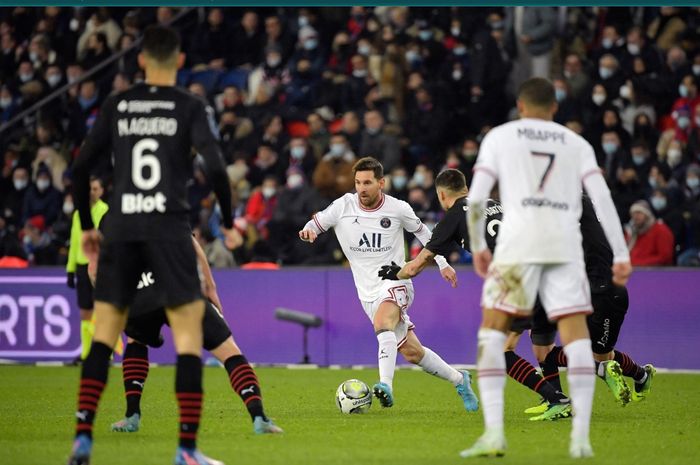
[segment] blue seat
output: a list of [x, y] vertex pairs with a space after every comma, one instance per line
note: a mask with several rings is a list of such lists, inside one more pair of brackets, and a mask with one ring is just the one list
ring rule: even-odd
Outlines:
[[222, 75], [218, 86], [221, 91], [226, 87], [230, 86], [234, 86], [241, 90], [245, 90], [247, 86], [249, 71], [241, 68], [237, 68], [229, 71]]
[[217, 85], [221, 76], [222, 72], [214, 70], [205, 70], [191, 73], [189, 84], [195, 83], [199, 83], [204, 87], [207, 94], [211, 94], [217, 89]]
[[192, 72], [188, 69], [180, 69], [177, 73], [177, 85], [182, 87], [186, 87], [189, 84]]

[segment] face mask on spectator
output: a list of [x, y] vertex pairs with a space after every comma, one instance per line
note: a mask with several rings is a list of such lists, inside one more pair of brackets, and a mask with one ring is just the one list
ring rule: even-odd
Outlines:
[[13, 180], [13, 183], [15, 190], [19, 191], [22, 190], [27, 187], [28, 183], [29, 182], [25, 179], [17, 179]]
[[652, 206], [657, 212], [665, 209], [667, 205], [667, 199], [664, 197], [657, 196], [653, 196], [650, 200]]
[[614, 142], [605, 142], [601, 145], [603, 149], [606, 154], [610, 155], [614, 154], [617, 150], [618, 148], [618, 144]]
[[640, 46], [636, 44], [630, 43], [628, 43], [627, 46], [627, 50], [630, 54], [634, 55], [638, 55], [640, 52]]
[[682, 152], [678, 149], [668, 149], [667, 154], [667, 163], [673, 168], [679, 165], [682, 157]]
[[262, 194], [265, 199], [268, 199], [272, 197], [276, 192], [276, 187], [267, 186], [262, 188]]
[[306, 148], [303, 146], [295, 146], [290, 148], [290, 154], [293, 158], [297, 160], [301, 159], [305, 156], [306, 152]]
[[646, 160], [646, 156], [642, 155], [634, 155], [632, 156], [633, 162], [636, 166], [640, 166], [643, 165]]
[[656, 188], [658, 187], [658, 183], [655, 177], [651, 176], [648, 178], [648, 182], [651, 188]]
[[287, 187], [290, 189], [295, 189], [302, 186], [303, 184], [303, 177], [299, 174], [291, 174], [287, 179]]
[[359, 45], [357, 50], [358, 54], [365, 56], [369, 56], [370, 52], [371, 52], [371, 48], [369, 45], [363, 44], [361, 45]]
[[563, 101], [566, 98], [567, 94], [565, 89], [557, 88], [555, 88], [555, 97], [558, 103], [559, 102]]
[[423, 41], [427, 41], [431, 39], [433, 35], [432, 31], [428, 29], [429, 30], [420, 30], [418, 34], [419, 38]]
[[304, 49], [309, 50], [313, 50], [317, 48], [318, 44], [318, 43], [317, 39], [306, 39], [303, 43], [303, 45]]
[[38, 61], [39, 58], [37, 53], [35, 52], [29, 52], [29, 57], [30, 61], [34, 62]]
[[406, 176], [394, 176], [391, 181], [391, 182], [393, 186], [396, 190], [401, 190], [405, 187], [407, 183], [407, 179]]
[[474, 150], [463, 150], [462, 153], [463, 157], [466, 159], [471, 161], [472, 160], [476, 158], [478, 154], [478, 151]]
[[32, 241], [31, 237], [27, 234], [28, 235], [25, 235], [23, 239], [23, 243], [27, 246], [31, 245]]
[[80, 26], [80, 23], [78, 19], [76, 18], [72, 18], [69, 24], [69, 26], [70, 30], [74, 32], [78, 30]]
[[95, 102], [96, 102], [97, 98], [96, 96], [93, 97], [88, 99], [81, 97], [78, 98], [78, 101], [82, 109], [85, 110], [92, 106]]
[[279, 57], [268, 57], [266, 60], [267, 65], [272, 68], [273, 68], [277, 67], [280, 63], [281, 62], [281, 58]]
[[690, 122], [689, 118], [686, 116], [681, 116], [677, 118], [677, 123], [680, 129], [685, 129], [689, 126]]
[[41, 192], [43, 192], [48, 189], [50, 185], [50, 181], [47, 179], [41, 178], [43, 179], [38, 179], [36, 182], [37, 189]]
[[613, 70], [610, 69], [605, 67], [600, 67], [599, 70], [600, 77], [605, 80], [606, 79], [610, 78], [613, 74]]
[[65, 215], [69, 215], [73, 212], [74, 208], [74, 204], [71, 202], [64, 202], [62, 210]]
[[426, 178], [424, 173], [422, 172], [416, 172], [413, 177], [413, 180], [416, 185], [421, 186], [425, 183]]
[[458, 27], [452, 27], [450, 30], [451, 34], [454, 36], [459, 36], [461, 31], [462, 30]]
[[678, 90], [680, 97], [687, 98], [688, 96], [688, 88], [686, 85], [682, 84], [680, 84]]
[[490, 26], [492, 30], [500, 30], [504, 28], [504, 21], [500, 20], [498, 21], [494, 21], [490, 23]]
[[21, 82], [25, 83], [33, 79], [33, 74], [29, 73], [23, 73], [19, 75], [19, 78]]
[[1, 98], [0, 101], [0, 108], [4, 109], [8, 108], [11, 104], [12, 102], [12, 98]]
[[382, 128], [373, 128], [367, 127], [366, 130], [370, 135], [375, 135], [379, 133], [381, 129]]
[[366, 69], [355, 69], [357, 70], [353, 70], [352, 75], [357, 78], [364, 78], [366, 77], [368, 73]]
[[629, 86], [625, 85], [624, 85], [622, 86], [621, 86], [619, 91], [620, 97], [627, 99], [631, 99], [631, 90]]
[[601, 43], [602, 47], [606, 49], [608, 49], [612, 48], [613, 44], [613, 40], [609, 38], [604, 38]]
[[693, 74], [697, 76], [700, 75], [700, 64], [696, 64], [692, 66], [692, 70]]
[[57, 74], [53, 74], [47, 77], [47, 82], [51, 87], [55, 87], [60, 83], [61, 79], [61, 75]]
[[331, 154], [336, 157], [338, 157], [342, 156], [345, 152], [345, 145], [341, 143], [333, 143], [335, 144], [331, 144], [330, 149]]
[[695, 190], [699, 188], [700, 186], [700, 178], [694, 177], [687, 177], [686, 180], [686, 184], [691, 190]]
[[420, 61], [420, 57], [418, 53], [414, 50], [409, 50], [405, 52], [405, 57], [408, 62], [412, 64]]
[[453, 50], [453, 53], [457, 56], [464, 56], [466, 53], [467, 52], [466, 47], [460, 46], [459, 47], [455, 47]]
[[602, 105], [603, 103], [606, 99], [606, 95], [605, 94], [597, 93], [593, 93], [592, 98], [593, 102], [598, 106]]
[[458, 81], [462, 78], [462, 71], [457, 69], [452, 72], [452, 76], [453, 80]]

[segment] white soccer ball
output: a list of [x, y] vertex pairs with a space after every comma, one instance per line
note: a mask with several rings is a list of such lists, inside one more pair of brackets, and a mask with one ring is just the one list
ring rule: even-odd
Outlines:
[[347, 414], [364, 413], [368, 411], [372, 402], [372, 393], [368, 385], [361, 381], [356, 379], [351, 379], [341, 383], [336, 392], [336, 404], [342, 413]]

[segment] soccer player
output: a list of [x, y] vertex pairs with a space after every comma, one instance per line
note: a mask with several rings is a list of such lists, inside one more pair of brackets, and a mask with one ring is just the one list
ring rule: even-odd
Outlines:
[[[382, 164], [372, 157], [366, 157], [357, 161], [353, 168], [356, 193], [348, 193], [336, 200], [323, 211], [316, 214], [299, 233], [300, 239], [313, 243], [317, 235], [333, 228], [350, 265], [360, 301], [374, 328], [378, 343], [379, 382], [373, 386], [373, 392], [383, 407], [390, 407], [394, 404], [393, 383], [397, 353], [401, 352], [407, 361], [419, 366], [429, 373], [451, 382], [456, 388], [467, 411], [477, 411], [479, 402], [470, 387], [470, 374], [466, 371], [460, 372], [451, 367], [434, 352], [420, 343], [408, 314], [408, 310], [414, 299], [414, 287], [409, 279], [395, 283], [378, 279], [377, 275], [382, 264], [391, 262], [404, 263], [404, 230], [413, 233], [424, 245], [430, 238], [431, 234], [406, 202], [394, 198], [382, 192], [385, 182]], [[457, 285], [455, 272], [440, 255], [436, 260], [440, 267], [442, 275], [453, 287]]]
[[[569, 452], [574, 459], [593, 456], [589, 438], [590, 421], [595, 379], [594, 361], [585, 317], [592, 311], [589, 283], [586, 276], [579, 224], [581, 213], [581, 185], [589, 193], [614, 256], [612, 273], [614, 285], [623, 286], [632, 271], [619, 219], [590, 144], [572, 131], [551, 121], [557, 107], [552, 84], [544, 78], [532, 78], [523, 83], [519, 90], [517, 104], [521, 119], [491, 129], [482, 142], [469, 197], [468, 225], [475, 270], [485, 281], [482, 294], [483, 317], [478, 336], [478, 356], [479, 390], [484, 412], [485, 432], [472, 447], [461, 452], [461, 457], [502, 456], [506, 447], [503, 417], [503, 396], [506, 364], [503, 349], [513, 316], [529, 316], [538, 293], [550, 320], [556, 320], [568, 363], [568, 378], [574, 415]], [[484, 239], [484, 204], [497, 181], [504, 213], [493, 258]]]
[[[127, 405], [125, 418], [112, 424], [111, 430], [115, 432], [135, 432], [139, 430], [141, 416], [140, 401], [149, 371], [148, 347], [159, 348], [163, 343], [161, 329], [167, 322], [165, 311], [162, 306], [163, 294], [158, 281], [151, 271], [141, 273], [141, 278], [137, 286], [138, 290], [131, 306], [125, 332], [128, 338], [122, 366], [126, 401]], [[192, 238], [202, 276], [203, 293], [207, 298], [203, 323], [203, 348], [213, 354], [225, 367], [231, 386], [245, 404], [253, 422], [254, 432], [258, 434], [282, 433], [284, 431], [265, 415], [260, 386], [254, 370], [250, 365], [233, 338], [229, 327], [220, 311], [221, 306], [211, 271], [204, 253], [197, 241]]]
[[[78, 212], [74, 211], [72, 219], [68, 259], [66, 267], [68, 287], [76, 289], [77, 299], [80, 311], [81, 327], [80, 332], [82, 351], [76, 362], [85, 360], [89, 352], [94, 330], [92, 319], [94, 302], [93, 297], [93, 287], [87, 273], [88, 260], [82, 250], [81, 243], [82, 232]], [[103, 180], [93, 176], [90, 180], [90, 212], [94, 225], [98, 227], [103, 216], [108, 211], [108, 205], [100, 199], [104, 193]]]
[[[201, 99], [175, 87], [177, 70], [184, 62], [178, 34], [170, 28], [150, 25], [144, 32], [142, 50], [138, 57], [139, 65], [145, 69], [146, 82], [107, 98], [93, 127], [82, 147], [74, 167], [76, 201], [83, 230], [83, 248], [86, 254], [100, 252], [95, 291], [95, 332], [90, 352], [82, 367], [77, 416], [76, 434], [69, 465], [89, 464], [92, 446], [92, 429], [100, 397], [106, 384], [111, 350], [125, 326], [138, 281], [143, 271], [152, 270], [162, 285], [167, 317], [172, 331], [177, 357], [175, 390], [180, 413], [179, 442], [174, 461], [176, 465], [188, 464], [208, 465], [221, 463], [205, 456], [195, 447], [203, 399], [201, 354], [204, 304], [201, 293], [195, 252], [190, 235], [186, 185], [192, 170], [192, 147], [205, 158], [208, 178], [220, 202], [224, 234], [230, 246], [233, 242], [230, 189], [217, 139], [218, 135], [212, 109]], [[101, 234], [94, 228], [89, 209], [89, 174], [101, 160], [113, 158], [114, 190], [104, 228], [104, 241], [101, 245]]]

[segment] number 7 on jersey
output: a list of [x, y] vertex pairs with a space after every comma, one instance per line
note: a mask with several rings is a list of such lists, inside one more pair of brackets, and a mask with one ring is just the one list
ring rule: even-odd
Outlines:
[[549, 162], [544, 172], [540, 181], [538, 191], [540, 192], [543, 190], [547, 177], [550, 172], [554, 162], [555, 154], [541, 152], [531, 151], [531, 155], [537, 157], [545, 157], [549, 158]]

